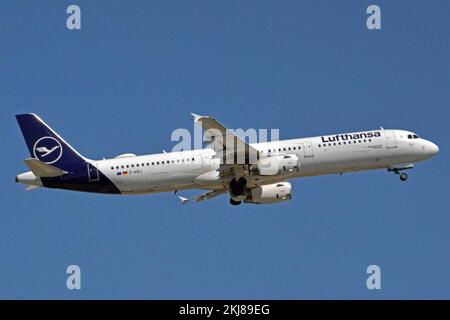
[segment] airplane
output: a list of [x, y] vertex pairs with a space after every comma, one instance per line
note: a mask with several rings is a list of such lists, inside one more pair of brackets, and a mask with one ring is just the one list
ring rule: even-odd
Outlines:
[[247, 143], [212, 117], [193, 114], [195, 122], [200, 122], [205, 132], [211, 132], [208, 147], [201, 149], [176, 152], [168, 152], [139, 156], [131, 153], [123, 154], [111, 159], [92, 160], [82, 156], [35, 113], [15, 115], [29, 150], [31, 157], [24, 160], [30, 171], [17, 175], [15, 181], [27, 185], [26, 190], [32, 190], [40, 187], [118, 195], [145, 194], [193, 189], [199, 189], [207, 191], [190, 199], [179, 195], [181, 203], [205, 201], [228, 193], [231, 206], [243, 203], [256, 204], [272, 204], [290, 200], [292, 196], [292, 187], [289, 180], [296, 178], [379, 169], [385, 169], [398, 175], [401, 181], [406, 181], [408, 177], [404, 170], [412, 169], [415, 163], [425, 160], [437, 154], [439, 150], [437, 145], [409, 131], [382, 128], [374, 130], [296, 139], [254, 143]]

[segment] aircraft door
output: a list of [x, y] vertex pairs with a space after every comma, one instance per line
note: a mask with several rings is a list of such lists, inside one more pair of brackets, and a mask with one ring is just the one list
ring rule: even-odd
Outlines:
[[385, 132], [386, 144], [386, 148], [396, 148], [397, 146], [397, 142], [395, 136], [395, 132], [390, 130], [386, 130], [388, 131], [383, 131]]
[[310, 157], [314, 156], [312, 142], [308, 141], [308, 142], [303, 143], [304, 155], [304, 157]]

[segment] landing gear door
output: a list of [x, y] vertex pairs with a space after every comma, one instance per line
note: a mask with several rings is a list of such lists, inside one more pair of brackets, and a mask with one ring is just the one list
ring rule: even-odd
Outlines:
[[395, 136], [395, 132], [390, 130], [386, 130], [385, 132], [386, 144], [386, 148], [396, 148], [397, 146], [397, 144]]
[[98, 181], [99, 179], [99, 173], [97, 168], [97, 164], [96, 162], [92, 163], [89, 163], [88, 161], [87, 165], [88, 177], [90, 182], [94, 181]]

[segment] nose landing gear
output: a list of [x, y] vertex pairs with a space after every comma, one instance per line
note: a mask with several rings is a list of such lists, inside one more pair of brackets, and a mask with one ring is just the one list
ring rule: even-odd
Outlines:
[[407, 180], [408, 178], [408, 174], [400, 171], [411, 169], [415, 166], [412, 164], [408, 164], [410, 165], [405, 165], [398, 167], [388, 168], [389, 173], [390, 172], [394, 172], [394, 174], [399, 175], [400, 180], [403, 182]]

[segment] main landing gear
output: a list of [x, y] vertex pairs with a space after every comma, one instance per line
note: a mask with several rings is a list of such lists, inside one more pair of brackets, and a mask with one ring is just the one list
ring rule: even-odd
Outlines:
[[229, 200], [231, 205], [232, 205], [236, 206], [241, 204], [243, 202], [241, 201], [236, 201], [231, 198]]
[[246, 198], [247, 194], [247, 182], [245, 178], [242, 177], [237, 180], [233, 178], [230, 182], [230, 204], [235, 206], [241, 204], [244, 199]]

